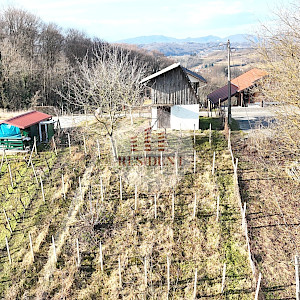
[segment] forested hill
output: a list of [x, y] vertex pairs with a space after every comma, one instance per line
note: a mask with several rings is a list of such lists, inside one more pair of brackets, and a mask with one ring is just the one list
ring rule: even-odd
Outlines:
[[[101, 51], [101, 46], [108, 44], [99, 38], [91, 38], [83, 32], [71, 28], [64, 30], [54, 23], [47, 23], [32, 13], [19, 9], [10, 7], [4, 10], [0, 11], [0, 82], [0, 108], [14, 109], [27, 108], [31, 106], [42, 105], [52, 105], [59, 108], [63, 106], [63, 101], [59, 94], [65, 92], [64, 81], [72, 72], [76, 72], [78, 68], [78, 64], [85, 60], [90, 61], [95, 58], [94, 53]], [[170, 64], [170, 61], [161, 54], [151, 52], [127, 45], [125, 51], [129, 51], [131, 59], [138, 58], [136, 61], [142, 64], [147, 64], [149, 74], [158, 70]]]

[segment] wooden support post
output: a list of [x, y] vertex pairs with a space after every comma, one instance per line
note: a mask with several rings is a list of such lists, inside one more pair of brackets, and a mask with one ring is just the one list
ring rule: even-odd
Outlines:
[[100, 182], [101, 196], [101, 200], [103, 204], [104, 198], [103, 184], [102, 177], [100, 177]]
[[12, 234], [12, 229], [10, 225], [10, 223], [8, 217], [4, 208], [3, 207], [3, 211], [5, 216], [6, 222], [7, 222], [10, 233]]
[[34, 166], [32, 162], [32, 159], [31, 161], [31, 165], [34, 175], [35, 179], [37, 184], [39, 184], [39, 183], [36, 172]]
[[11, 258], [9, 246], [7, 237], [5, 236], [6, 245], [7, 251], [9, 262], [11, 265], [12, 263], [12, 259]]
[[209, 142], [211, 148], [212, 140], [212, 127], [210, 122], [209, 133]]
[[194, 150], [194, 175], [196, 172], [196, 150]]
[[197, 295], [197, 268], [195, 271], [194, 287], [193, 299], [195, 300]]
[[81, 179], [79, 176], [79, 183], [80, 197], [81, 201], [83, 201], [82, 185], [81, 184]]
[[176, 151], [175, 156], [175, 172], [177, 178], [178, 175], [178, 154]]
[[62, 173], [62, 191], [64, 199], [66, 199], [65, 188], [64, 180], [64, 176]]
[[1, 174], [1, 170], [4, 162], [5, 151], [3, 148], [2, 152], [3, 150], [2, 155], [2, 156], [0, 168], [0, 172]]
[[85, 136], [83, 133], [83, 137], [84, 149], [84, 154], [86, 155], [87, 154], [86, 141]]
[[56, 251], [55, 243], [53, 235], [52, 236], [52, 240], [53, 252], [54, 262], [56, 263], [57, 262], [57, 258]]
[[193, 134], [194, 140], [194, 148], [196, 143], [195, 132], [195, 123], [194, 126], [194, 130]]
[[121, 266], [120, 255], [118, 258], [119, 273], [119, 283], [120, 287], [122, 287], [122, 283], [121, 270]]
[[44, 192], [43, 183], [41, 175], [40, 176], [40, 181], [42, 196], [43, 202], [45, 202], [45, 196]]
[[55, 139], [53, 135], [52, 139], [53, 143], [54, 151], [57, 157], [57, 149]]
[[220, 199], [218, 194], [217, 199], [217, 213], [216, 220], [218, 223], [219, 217], [219, 205]]
[[38, 151], [37, 153], [37, 143], [36, 136], [34, 136], [34, 145], [35, 153], [37, 156]]
[[135, 184], [135, 210], [137, 210], [138, 204], [138, 193], [137, 184]]
[[260, 272], [257, 284], [255, 296], [255, 300], [259, 300], [258, 299], [260, 288], [261, 278], [261, 274]]
[[154, 216], [156, 220], [157, 217], [157, 197], [155, 193], [154, 198]]
[[299, 257], [297, 254], [295, 257], [295, 272], [296, 288], [296, 300], [300, 300], [300, 289], [299, 272]]
[[96, 143], [97, 141], [97, 147], [98, 159], [100, 160], [101, 159], [101, 155], [100, 148], [99, 140], [97, 139]]
[[167, 292], [169, 295], [170, 285], [170, 260], [168, 256], [167, 257]]
[[231, 129], [229, 129], [228, 134], [228, 148], [230, 151], [231, 147]]
[[161, 174], [163, 174], [163, 157], [162, 152], [161, 150], [160, 157], [160, 162]]
[[80, 267], [80, 257], [79, 246], [79, 242], [78, 238], [76, 238], [76, 242], [77, 254], [77, 266]]
[[34, 261], [34, 256], [33, 245], [31, 235], [29, 232], [29, 239], [30, 245], [30, 249], [33, 261]]
[[193, 218], [196, 218], [197, 204], [197, 195], [195, 192], [194, 199], [194, 205], [193, 214]]
[[122, 201], [123, 197], [123, 193], [122, 182], [122, 178], [120, 175], [120, 201]]
[[221, 293], [225, 292], [224, 291], [225, 286], [226, 272], [226, 263], [224, 263], [223, 270], [222, 280]]
[[71, 145], [70, 134], [68, 133], [67, 132], [68, 140], [69, 152], [71, 156]]
[[8, 164], [8, 168], [10, 177], [11, 187], [14, 188], [13, 180], [12, 175], [10, 164], [9, 162]]
[[103, 257], [102, 244], [100, 240], [99, 248], [100, 254], [99, 256], [100, 268], [103, 273]]
[[212, 171], [212, 175], [214, 175], [215, 171], [215, 150], [213, 154], [213, 158]]
[[175, 196], [173, 191], [172, 196], [172, 220], [174, 220], [175, 212]]
[[242, 228], [245, 229], [246, 223], [246, 202], [244, 202], [244, 206], [242, 218]]
[[145, 255], [144, 262], [144, 271], [145, 283], [146, 288], [147, 286], [147, 258]]

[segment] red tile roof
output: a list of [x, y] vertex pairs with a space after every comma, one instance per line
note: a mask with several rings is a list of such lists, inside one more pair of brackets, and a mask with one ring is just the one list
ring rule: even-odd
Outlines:
[[265, 71], [260, 69], [254, 68], [236, 78], [231, 80], [231, 84], [232, 83], [239, 87], [239, 91], [241, 91], [252, 86], [258, 80], [269, 74]]
[[[219, 104], [219, 98], [221, 102], [227, 100], [228, 96], [228, 85], [226, 85], [214, 91], [207, 96], [208, 99], [214, 104]], [[231, 96], [236, 95], [234, 94], [238, 91], [238, 87], [236, 85], [232, 84], [231, 85]]]
[[3, 123], [15, 126], [21, 129], [24, 129], [29, 127], [42, 121], [44, 121], [52, 118], [52, 116], [41, 112], [35, 111], [32, 111], [25, 113], [6, 120], [1, 122], [2, 123]]

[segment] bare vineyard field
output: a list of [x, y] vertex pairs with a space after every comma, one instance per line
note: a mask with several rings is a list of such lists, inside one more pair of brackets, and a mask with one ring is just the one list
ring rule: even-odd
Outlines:
[[[248, 260], [245, 239], [242, 233], [240, 208], [234, 193], [232, 161], [225, 138], [221, 132], [197, 131], [194, 138], [193, 132], [167, 131], [164, 135], [164, 153], [160, 154], [156, 147], [159, 140], [159, 132], [151, 132], [151, 154], [143, 152], [144, 136], [147, 123], [141, 119], [136, 121], [133, 129], [128, 119], [122, 119], [116, 137], [119, 157], [127, 157], [122, 160], [112, 161], [108, 141], [100, 135], [96, 124], [91, 123], [80, 129], [70, 132], [71, 148], [65, 133], [57, 137], [55, 146], [33, 155], [32, 163], [28, 167], [29, 156], [7, 156], [1, 169], [1, 233], [0, 237], [1, 253], [1, 278], [0, 285], [2, 297], [6, 299], [162, 299], [191, 299], [204, 297], [214, 299], [254, 299], [255, 283]], [[136, 150], [132, 152], [130, 140], [136, 135]], [[162, 157], [163, 163], [151, 163], [150, 154], [158, 161]], [[132, 157], [140, 156], [144, 158], [132, 165]], [[14, 187], [11, 186], [8, 163], [12, 171]], [[7, 237], [11, 263], [9, 259], [5, 237]]]

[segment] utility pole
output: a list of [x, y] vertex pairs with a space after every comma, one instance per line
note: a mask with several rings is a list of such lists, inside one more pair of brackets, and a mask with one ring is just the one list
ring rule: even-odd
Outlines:
[[227, 42], [228, 56], [228, 124], [232, 123], [231, 122], [231, 80], [230, 63], [230, 53], [231, 51], [229, 38]]

